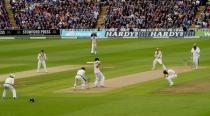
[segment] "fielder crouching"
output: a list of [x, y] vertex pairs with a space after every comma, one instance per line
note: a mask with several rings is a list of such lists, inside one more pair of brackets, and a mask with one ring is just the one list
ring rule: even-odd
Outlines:
[[78, 70], [76, 75], [75, 78], [74, 89], [78, 88], [77, 87], [78, 80], [79, 81], [81, 82], [81, 89], [86, 89], [87, 87], [86, 88], [87, 82], [87, 80], [85, 74], [85, 67], [82, 67], [82, 68]]
[[171, 69], [165, 69], [163, 72], [165, 78], [169, 83], [169, 85], [170, 87], [174, 85], [173, 79], [177, 77], [177, 75], [175, 71]]
[[14, 81], [15, 75], [14, 74], [10, 74], [9, 76], [5, 81], [3, 85], [3, 89], [4, 88], [2, 97], [5, 98], [6, 98], [6, 93], [7, 89], [10, 89], [13, 95], [13, 99], [16, 99], [16, 91], [14, 87]]

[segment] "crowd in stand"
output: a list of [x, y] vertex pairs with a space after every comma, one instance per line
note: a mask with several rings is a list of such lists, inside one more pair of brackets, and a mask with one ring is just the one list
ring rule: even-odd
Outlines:
[[196, 19], [195, 18], [196, 27], [201, 28], [210, 28], [210, 5], [207, 4], [205, 7], [205, 8], [204, 12], [202, 12], [200, 17]]
[[[120, 29], [127, 28], [139, 28], [143, 29], [156, 28], [189, 28], [194, 23], [201, 28], [210, 28], [210, 5], [206, 4], [206, 0], [10, 0], [11, 5], [14, 18], [19, 29], [70, 29], [74, 28], [83, 29], [88, 29], [95, 28], [100, 12], [100, 7], [102, 3], [108, 6], [107, 11], [107, 15], [104, 20], [105, 22], [101, 28], [116, 28]], [[8, 13], [5, 8], [4, 0], [0, 0], [0, 30], [5, 29], [13, 29], [13, 28], [9, 21]], [[198, 10], [200, 5], [206, 5], [205, 9], [199, 18], [194, 18]]]
[[190, 27], [198, 9], [200, 4], [200, 0], [113, 0], [108, 2], [108, 7], [107, 11], [108, 15], [105, 18], [105, 27], [108, 28], [179, 28], [184, 26], [185, 27]]
[[95, 28], [98, 16], [100, 12], [100, 6], [99, 2], [97, 2], [90, 0], [11, 0], [10, 3], [11, 4], [17, 26], [21, 29], [58, 29], [79, 28], [84, 28], [82, 29], [91, 28]]
[[9, 21], [9, 18], [7, 10], [6, 12], [5, 4], [3, 0], [1, 0], [0, 3], [0, 30], [11, 29], [12, 29], [12, 27]]

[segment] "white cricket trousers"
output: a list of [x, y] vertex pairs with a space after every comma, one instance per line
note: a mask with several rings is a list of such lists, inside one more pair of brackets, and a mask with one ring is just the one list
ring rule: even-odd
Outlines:
[[162, 59], [156, 59], [158, 58], [154, 59], [153, 64], [153, 68], [152, 69], [154, 70], [156, 66], [156, 65], [158, 62], [161, 66], [162, 64]]
[[80, 75], [76, 75], [75, 78], [74, 88], [78, 87], [77, 86], [77, 82], [80, 81], [81, 83], [81, 88], [84, 89], [86, 88], [86, 83], [85, 79], [81, 76]]
[[46, 72], [47, 72], [46, 63], [45, 61], [40, 61], [39, 59], [38, 63], [37, 70], [38, 73], [41, 67], [42, 65], [45, 71]]
[[95, 73], [95, 77], [96, 77], [94, 84], [94, 87], [97, 87], [104, 86], [104, 82], [105, 78], [103, 74], [101, 73], [103, 72], [97, 72], [99, 73]]
[[3, 86], [4, 88], [2, 97], [5, 98], [6, 97], [6, 93], [7, 89], [10, 89], [13, 95], [13, 98], [16, 98], [16, 91], [14, 87], [12, 85], [8, 84], [4, 83], [6, 84], [3, 84]]
[[199, 56], [193, 56], [193, 65], [197, 70], [198, 68], [199, 60]]
[[177, 75], [175, 74], [173, 75], [169, 75], [171, 76], [166, 77], [167, 82], [168, 80], [169, 86], [173, 86], [174, 84], [173, 79], [177, 77]]
[[96, 53], [97, 45], [93, 43], [92, 44], [91, 49], [91, 53], [97, 54]]

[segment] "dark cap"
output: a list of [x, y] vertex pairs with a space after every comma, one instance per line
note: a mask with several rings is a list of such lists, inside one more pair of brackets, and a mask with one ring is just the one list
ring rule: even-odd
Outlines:
[[99, 61], [99, 60], [98, 56], [96, 59], [95, 57], [95, 61]]
[[82, 70], [85, 70], [85, 67], [81, 67]]
[[15, 78], [15, 75], [14, 74], [10, 74], [9, 77], [11, 78]]
[[168, 74], [168, 71], [167, 70], [163, 70], [163, 74]]

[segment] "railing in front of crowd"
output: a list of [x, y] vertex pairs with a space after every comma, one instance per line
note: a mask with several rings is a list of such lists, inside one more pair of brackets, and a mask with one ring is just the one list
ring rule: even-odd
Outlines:
[[118, 28], [106, 29], [101, 28], [99, 29], [67, 29], [61, 30], [61, 37], [64, 38], [86, 38], [91, 36], [91, 33], [95, 32], [99, 38], [210, 38], [210, 29], [205, 29], [191, 28], [186, 31], [186, 29], [184, 32], [182, 28], [168, 29], [159, 29], [161, 28], [155, 29], [139, 29], [135, 28], [129, 29], [131, 28], [126, 28], [116, 29]]
[[26, 30], [0, 30], [0, 39], [52, 39], [56, 39], [60, 38], [64, 39], [75, 38], [90, 38], [90, 37], [92, 33], [96, 33], [99, 39], [100, 38], [210, 38], [210, 30], [208, 27], [207, 29], [201, 28], [191, 28], [187, 31], [182, 31], [184, 30], [180, 28], [172, 29], [139, 29], [135, 28], [131, 29], [130, 28], [124, 29], [126, 28], [116, 29], [118, 28], [106, 29], [100, 28], [98, 29], [55, 29], [47, 30], [49, 29], [39, 30], [30, 30], [32, 29]]

